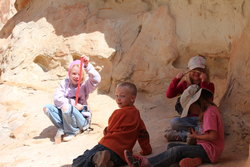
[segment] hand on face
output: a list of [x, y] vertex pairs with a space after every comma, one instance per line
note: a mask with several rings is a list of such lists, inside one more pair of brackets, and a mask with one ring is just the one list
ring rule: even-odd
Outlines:
[[207, 81], [207, 74], [205, 72], [201, 72], [200, 77], [200, 78], [202, 82]]
[[205, 69], [194, 69], [190, 71], [189, 76], [191, 80], [192, 80], [194, 84], [199, 84], [199, 83], [207, 80], [207, 75], [204, 70]]

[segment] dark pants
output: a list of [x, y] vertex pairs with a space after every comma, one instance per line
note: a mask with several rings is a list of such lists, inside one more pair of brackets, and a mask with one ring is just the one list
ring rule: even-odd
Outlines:
[[170, 143], [168, 146], [168, 147], [167, 151], [161, 153], [153, 157], [149, 158], [149, 163], [150, 161], [151, 166], [158, 167], [168, 167], [172, 165], [177, 163], [184, 158], [193, 158], [198, 157], [202, 159], [202, 162], [209, 163], [210, 161], [205, 151], [201, 145], [189, 145], [177, 143]]
[[121, 166], [126, 165], [125, 161], [122, 161], [124, 160], [120, 158], [120, 156], [108, 148], [100, 144], [98, 144], [91, 149], [92, 150], [87, 150], [81, 155], [74, 159], [73, 162], [72, 167], [94, 167], [94, 164], [92, 162], [92, 158], [97, 152], [106, 150], [110, 151], [111, 156], [111, 160], [114, 164], [114, 167], [118, 167]]

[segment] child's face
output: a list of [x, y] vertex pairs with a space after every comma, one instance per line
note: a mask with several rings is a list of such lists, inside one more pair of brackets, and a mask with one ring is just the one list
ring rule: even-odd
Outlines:
[[129, 88], [124, 86], [125, 87], [119, 86], [121, 87], [117, 87], [115, 93], [115, 97], [117, 105], [118, 103], [119, 108], [122, 108], [128, 106], [132, 106], [134, 103], [135, 99], [135, 95], [131, 95], [133, 94], [129, 91]]
[[200, 76], [202, 72], [203, 74], [204, 70], [200, 68], [196, 68], [192, 70], [189, 72], [190, 81], [191, 80], [193, 84], [198, 84], [202, 81], [201, 80]]
[[80, 68], [80, 67], [76, 65], [74, 66], [73, 66], [69, 74], [69, 78], [71, 82], [73, 85], [77, 85], [80, 78], [79, 74]]
[[189, 111], [188, 111], [190, 115], [199, 115], [201, 113], [201, 109], [199, 105], [200, 104], [194, 103], [190, 105]]

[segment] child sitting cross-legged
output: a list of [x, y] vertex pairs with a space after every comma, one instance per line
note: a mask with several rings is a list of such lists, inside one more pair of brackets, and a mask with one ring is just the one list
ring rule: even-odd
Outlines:
[[[52, 123], [58, 128], [57, 132], [55, 136], [55, 143], [60, 143], [62, 140], [66, 142], [72, 139], [81, 132], [87, 130], [90, 124], [91, 114], [89, 111], [87, 104], [87, 100], [90, 93], [94, 91], [97, 87], [101, 80], [101, 76], [95, 69], [93, 65], [89, 62], [89, 58], [84, 55], [83, 54], [82, 58], [82, 66], [80, 60], [74, 60], [70, 65], [68, 71], [68, 77], [62, 80], [60, 84], [56, 90], [54, 97], [54, 104], [49, 104], [45, 105], [43, 109], [44, 113], [48, 116]], [[81, 67], [84, 69], [88, 77], [82, 77], [81, 71]], [[76, 98], [78, 87], [79, 89], [78, 100]]]
[[210, 100], [213, 95], [209, 90], [201, 88], [197, 85], [191, 85], [185, 90], [181, 96], [181, 100], [186, 101], [185, 106], [183, 106], [183, 112], [187, 112], [189, 108], [193, 105], [198, 105], [200, 108], [200, 112], [199, 116], [202, 123], [202, 130], [201, 135], [192, 129], [189, 137], [197, 140], [197, 144], [193, 145], [182, 144], [178, 143], [170, 143], [167, 150], [155, 156], [148, 159], [144, 157], [140, 156], [133, 155], [129, 150], [125, 150], [124, 153], [126, 160], [130, 167], [162, 167], [160, 166], [168, 167], [174, 164], [179, 163], [179, 167], [195, 167], [200, 165], [203, 163], [212, 163], [217, 162], [224, 148], [224, 133], [223, 122], [219, 111], [215, 104]]
[[104, 135], [97, 145], [90, 150], [86, 150], [82, 155], [73, 160], [72, 167], [117, 167], [126, 165], [124, 154], [124, 150], [128, 150], [131, 152], [137, 140], [142, 149], [140, 153], [143, 155], [151, 154], [152, 150], [149, 139], [149, 135], [147, 131], [144, 123], [140, 116], [138, 109], [134, 105], [137, 93], [137, 89], [135, 85], [128, 82], [124, 82], [117, 85], [115, 93], [115, 98], [119, 108], [113, 112], [108, 121], [108, 126], [103, 130]]

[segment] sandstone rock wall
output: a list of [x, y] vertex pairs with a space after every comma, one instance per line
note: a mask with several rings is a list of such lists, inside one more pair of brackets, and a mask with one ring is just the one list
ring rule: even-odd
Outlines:
[[0, 1], [0, 30], [8, 20], [10, 18], [16, 13], [16, 8], [15, 10], [14, 4], [15, 0], [3, 0], [5, 1]]
[[[70, 61], [77, 58], [82, 54], [89, 56], [91, 61], [100, 72], [103, 79], [99, 91], [111, 93], [116, 83], [125, 80], [134, 82], [140, 90], [148, 95], [163, 95], [169, 83], [177, 72], [185, 70], [188, 59], [197, 54], [206, 56], [211, 75], [211, 79], [215, 84], [216, 90], [215, 99], [217, 104], [221, 104], [221, 109], [224, 114], [228, 133], [235, 135], [234, 139], [242, 141], [240, 146], [244, 147], [249, 141], [249, 104], [248, 82], [249, 60], [248, 49], [249, 37], [249, 13], [250, 3], [245, 0], [229, 1], [217, 0], [210, 1], [204, 0], [199, 1], [189, 0], [85, 0], [80, 1], [74, 0], [29, 0], [20, 0], [15, 3], [18, 13], [8, 20], [0, 32], [0, 59], [1, 65], [0, 69], [2, 81], [15, 82], [25, 84], [52, 87], [52, 83], [61, 80], [66, 74], [66, 70]], [[1, 12], [8, 13], [1, 8]]]
[[250, 117], [250, 109], [249, 111], [250, 104], [249, 99], [250, 87], [248, 83], [250, 80], [250, 73], [249, 69], [250, 69], [249, 61], [250, 57], [249, 55], [250, 51], [249, 44], [250, 40], [249, 36], [250, 32], [250, 24], [248, 24], [243, 31], [240, 38], [238, 40], [234, 41], [230, 57], [230, 61], [228, 75], [228, 80], [226, 92], [221, 102], [221, 109], [223, 112], [225, 118], [226, 130], [230, 132], [235, 136], [234, 143], [237, 143], [237, 146], [243, 148], [247, 148], [245, 141], [249, 143], [250, 139], [250, 133], [249, 129], [250, 125], [249, 121]]

